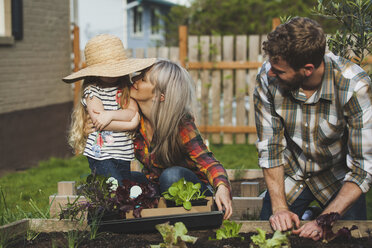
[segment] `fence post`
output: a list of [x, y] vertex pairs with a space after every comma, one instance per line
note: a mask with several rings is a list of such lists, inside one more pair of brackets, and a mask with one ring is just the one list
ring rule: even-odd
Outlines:
[[278, 26], [282, 23], [281, 22], [279, 18], [273, 18], [272, 21], [272, 30], [275, 30], [277, 26]]
[[187, 26], [179, 26], [179, 56], [180, 64], [184, 67], [186, 67], [187, 48]]
[[[73, 31], [73, 48], [74, 58], [73, 63], [74, 61], [74, 66], [73, 71], [76, 72], [80, 69], [80, 50], [79, 39], [80, 41], [79, 34], [79, 28], [78, 26], [74, 24]], [[73, 103], [75, 107], [78, 102], [79, 102], [80, 95], [81, 81], [77, 81], [74, 85], [74, 99]]]

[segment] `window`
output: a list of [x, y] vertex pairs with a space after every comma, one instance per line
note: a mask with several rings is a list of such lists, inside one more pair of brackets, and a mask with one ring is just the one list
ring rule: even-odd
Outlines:
[[137, 6], [133, 8], [133, 34], [136, 35], [142, 35], [143, 28], [142, 26], [143, 10], [142, 6]]
[[19, 40], [23, 39], [23, 4], [22, 0], [0, 0], [0, 44], [9, 45], [13, 44], [15, 40]]
[[154, 35], [160, 34], [160, 12], [158, 8], [154, 7], [152, 7], [151, 10], [151, 34]]
[[12, 36], [11, 13], [11, 0], [0, 0], [0, 44], [13, 44], [14, 40]]

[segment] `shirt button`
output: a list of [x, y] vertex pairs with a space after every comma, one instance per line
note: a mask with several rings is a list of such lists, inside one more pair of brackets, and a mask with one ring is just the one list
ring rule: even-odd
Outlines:
[[306, 121], [305, 126], [306, 127], [308, 127], [308, 123]]
[[310, 146], [307, 144], [305, 144], [305, 147], [308, 148]]
[[301, 183], [299, 187], [302, 188], [304, 187]]

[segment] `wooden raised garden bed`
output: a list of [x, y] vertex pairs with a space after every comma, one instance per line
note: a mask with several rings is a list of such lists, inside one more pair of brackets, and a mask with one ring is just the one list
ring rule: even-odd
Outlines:
[[[0, 227], [0, 237], [10, 236], [14, 237], [17, 236], [15, 240], [9, 247], [15, 248], [22, 247], [52, 247], [52, 244], [64, 243], [64, 245], [54, 247], [66, 247], [68, 234], [69, 231], [78, 230], [90, 231], [86, 223], [81, 223], [63, 220], [63, 221], [52, 219], [47, 220], [43, 219], [25, 219]], [[345, 226], [350, 228], [353, 224], [358, 226], [358, 230], [351, 231], [354, 238], [348, 241], [335, 240], [330, 243], [326, 244], [319, 241], [316, 242], [311, 240], [298, 238], [297, 236], [290, 236], [291, 248], [299, 247], [303, 248], [312, 247], [347, 247], [370, 248], [372, 243], [372, 238], [368, 235], [372, 229], [372, 221], [340, 221], [335, 224], [334, 230]], [[95, 240], [84, 239], [79, 247], [91, 247], [98, 248], [103, 247], [107, 248], [114, 247], [149, 247], [150, 244], [158, 244], [162, 241], [161, 234], [156, 233], [145, 233], [127, 234], [105, 233], [100, 234]], [[244, 242], [237, 238], [229, 239], [218, 241], [209, 241], [208, 238], [215, 235], [214, 230], [205, 230], [189, 231], [187, 234], [198, 237], [198, 241], [194, 244], [187, 244], [187, 247], [196, 247], [200, 248], [207, 247], [249, 247], [250, 243], [250, 236], [253, 235], [258, 227], [272, 234], [272, 231], [268, 221], [240, 221], [242, 224], [241, 233], [245, 238]], [[26, 241], [26, 237], [29, 232], [36, 234], [40, 233], [33, 241]]]

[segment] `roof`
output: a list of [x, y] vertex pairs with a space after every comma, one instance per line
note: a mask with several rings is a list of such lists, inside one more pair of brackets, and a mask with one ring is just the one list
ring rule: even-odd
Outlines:
[[154, 3], [167, 6], [173, 6], [178, 5], [174, 3], [166, 0], [137, 0], [140, 2], [147, 2]]

